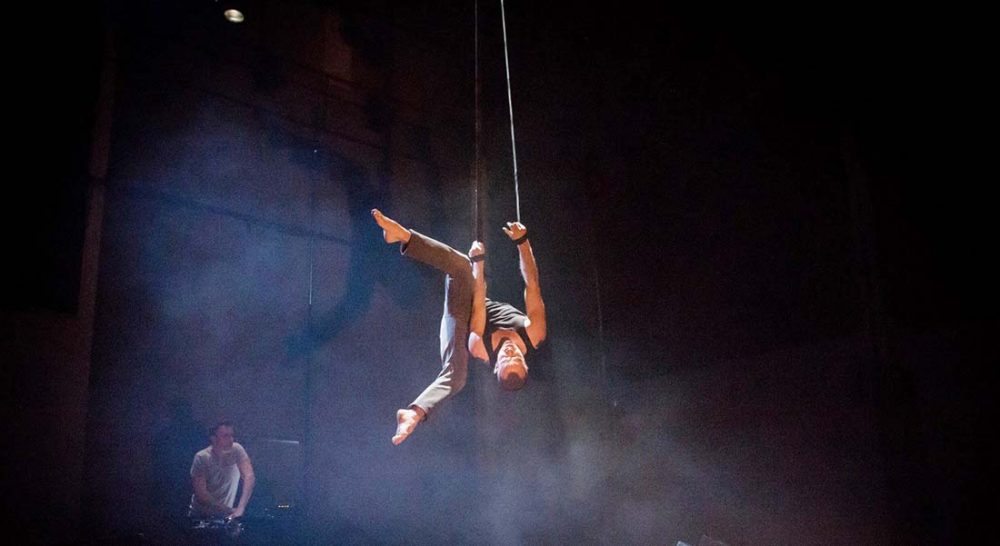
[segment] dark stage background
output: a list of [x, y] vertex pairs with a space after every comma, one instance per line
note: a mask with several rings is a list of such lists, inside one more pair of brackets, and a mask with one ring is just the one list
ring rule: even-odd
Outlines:
[[[32, 544], [180, 543], [193, 453], [207, 444], [204, 427], [231, 418], [258, 471], [246, 542], [366, 544], [519, 543], [696, 544], [704, 534], [729, 544], [962, 544], [988, 538], [995, 465], [987, 457], [995, 389], [989, 373], [998, 359], [994, 209], [982, 130], [989, 129], [984, 36], [973, 15], [844, 7], [826, 12], [691, 13], [630, 3], [587, 7], [567, 2], [509, 2], [507, 19], [523, 220], [531, 232], [549, 317], [549, 338], [524, 391], [502, 394], [486, 368], [473, 367], [468, 387], [398, 448], [390, 444], [395, 414], [436, 375], [442, 279], [385, 245], [368, 212], [374, 207], [465, 252], [473, 236], [474, 85], [473, 2], [245, 1], [246, 22], [230, 25], [212, 0], [108, 2], [69, 6], [57, 14], [36, 6], [15, 8], [29, 38], [13, 44], [8, 206], [2, 300], [4, 518]], [[491, 297], [522, 303], [516, 253], [498, 227], [515, 214], [499, 5], [479, 5], [484, 220]]]

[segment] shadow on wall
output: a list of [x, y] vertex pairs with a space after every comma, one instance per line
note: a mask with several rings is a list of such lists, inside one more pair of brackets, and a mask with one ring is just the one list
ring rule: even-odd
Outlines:
[[[376, 286], [380, 284], [385, 288], [395, 304], [406, 310], [419, 305], [406, 288], [412, 285], [411, 279], [402, 279], [403, 275], [413, 274], [399, 268], [394, 255], [385, 251], [381, 233], [373, 224], [369, 210], [377, 207], [392, 210], [391, 191], [390, 143], [383, 142], [381, 159], [373, 175], [357, 162], [327, 147], [317, 146], [278, 128], [272, 128], [270, 133], [273, 145], [299, 151], [291, 157], [311, 170], [328, 173], [327, 181], [342, 185], [345, 191], [350, 228], [346, 286], [339, 301], [333, 308], [306, 318], [298, 330], [286, 340], [286, 365], [294, 365], [340, 334], [344, 329], [361, 317], [368, 308]], [[426, 181], [431, 205], [432, 230], [437, 231], [444, 225], [443, 192], [440, 170], [433, 159], [426, 130], [422, 129], [417, 139], [422, 145], [417, 147], [428, 172]], [[370, 117], [369, 121], [380, 134], [387, 135], [393, 116], [385, 113], [386, 108], [375, 108], [379, 115]]]

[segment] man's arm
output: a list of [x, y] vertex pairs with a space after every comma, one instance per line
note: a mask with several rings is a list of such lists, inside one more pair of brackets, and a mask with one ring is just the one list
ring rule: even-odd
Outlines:
[[244, 515], [245, 510], [254, 490], [255, 482], [255, 477], [250, 457], [246, 457], [238, 463], [238, 468], [240, 472], [243, 483], [240, 498], [236, 507], [232, 513], [232, 517], [240, 517]]
[[201, 506], [209, 508], [214, 514], [223, 515], [230, 515], [233, 511], [233, 509], [223, 503], [219, 502], [210, 495], [207, 489], [207, 482], [205, 477], [201, 475], [196, 475], [192, 477], [192, 482], [195, 495]]
[[484, 333], [486, 320], [485, 301], [486, 288], [485, 275], [485, 261], [481, 259], [476, 260], [477, 255], [485, 257], [484, 245], [480, 242], [475, 240], [469, 252], [470, 259], [473, 259], [472, 266], [472, 271], [474, 279], [474, 286], [468, 345], [469, 352], [475, 357], [482, 360], [489, 360], [482, 339]]
[[540, 289], [538, 270], [530, 242], [527, 238], [527, 231], [524, 225], [519, 222], [508, 222], [507, 227], [502, 229], [515, 242], [519, 241], [518, 246], [520, 269], [525, 285], [524, 297], [525, 303], [525, 311], [529, 320], [529, 324], [526, 328], [528, 335], [535, 347], [539, 346], [546, 337], [546, 323], [545, 308]]

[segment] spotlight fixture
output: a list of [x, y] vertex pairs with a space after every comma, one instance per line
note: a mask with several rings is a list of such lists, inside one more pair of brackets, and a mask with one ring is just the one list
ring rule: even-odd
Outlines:
[[228, 8], [223, 13], [225, 18], [229, 21], [233, 23], [242, 23], [245, 18], [243, 13], [239, 9], [233, 8]]

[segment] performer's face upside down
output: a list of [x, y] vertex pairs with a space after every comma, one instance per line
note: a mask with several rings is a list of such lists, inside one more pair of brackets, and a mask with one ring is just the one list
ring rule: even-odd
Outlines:
[[497, 357], [495, 369], [499, 381], [503, 389], [512, 391], [522, 388], [525, 383], [527, 375], [527, 368], [523, 354], [521, 350], [510, 338], [504, 337], [497, 353]]

